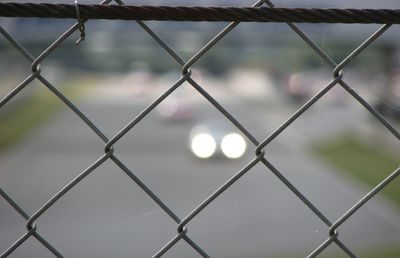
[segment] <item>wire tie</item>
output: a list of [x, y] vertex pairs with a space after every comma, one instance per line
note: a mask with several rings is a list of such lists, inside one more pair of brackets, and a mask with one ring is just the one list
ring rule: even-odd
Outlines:
[[76, 42], [77, 46], [82, 40], [83, 42], [85, 39], [85, 27], [83, 22], [81, 18], [80, 19], [80, 14], [78, 0], [75, 0], [75, 7], [77, 18], [78, 26], [79, 24], [80, 37]]

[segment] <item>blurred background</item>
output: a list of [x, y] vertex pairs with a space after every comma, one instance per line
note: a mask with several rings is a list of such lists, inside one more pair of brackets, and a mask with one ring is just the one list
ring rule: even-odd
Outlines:
[[[254, 158], [255, 146], [191, 85], [185, 82], [114, 145], [116, 156], [166, 204], [181, 219]], [[399, 167], [399, 141], [347, 92], [338, 84], [266, 147], [266, 158], [333, 223], [382, 180]], [[285, 24], [271, 23], [242, 23], [226, 36], [191, 67], [193, 79], [225, 108], [260, 142], [269, 136], [296, 111], [333, 79], [333, 70], [294, 32]], [[86, 39], [77, 46], [78, 30], [41, 62], [41, 74], [77, 106], [110, 139], [181, 78], [181, 66], [146, 32], [135, 21], [114, 21], [92, 20], [85, 23]], [[31, 215], [64, 186], [104, 154], [104, 142], [65, 105], [39, 81], [35, 80], [0, 109], [0, 187]], [[111, 161], [107, 161], [65, 195], [37, 220], [38, 232], [66, 257], [150, 257], [176, 235], [177, 224], [118, 167]], [[329, 228], [266, 167], [259, 163], [187, 224], [188, 235], [212, 257], [305, 257], [327, 239]], [[398, 129], [400, 118], [400, 58], [398, 25], [394, 25], [344, 68], [344, 80]], [[362, 257], [400, 257], [400, 184], [398, 178], [370, 201], [339, 228], [339, 238]], [[298, 24], [300, 28], [327, 54], [338, 64], [381, 25], [315, 24]], [[77, 21], [71, 19], [0, 18], [0, 26], [36, 57]], [[145, 22], [186, 61], [223, 29], [228, 23], [195, 22]], [[31, 74], [31, 64], [10, 43], [4, 36], [0, 35], [0, 99], [4, 97]], [[25, 233], [25, 220], [4, 200], [0, 198], [0, 253]], [[399, 8], [398, 1], [300, 1], [287, 0], [274, 2], [280, 7], [359, 8]], [[9, 257], [52, 257], [51, 253], [33, 239], [29, 239]], [[188, 5], [251, 6], [251, 1], [179, 1], [157, 0], [151, 5]], [[200, 257], [185, 241], [180, 241], [163, 257]], [[338, 247], [331, 245], [320, 257], [347, 257]], [[126, 1], [127, 4], [150, 4], [146, 1]], [[83, 4], [95, 1], [78, 1]]]

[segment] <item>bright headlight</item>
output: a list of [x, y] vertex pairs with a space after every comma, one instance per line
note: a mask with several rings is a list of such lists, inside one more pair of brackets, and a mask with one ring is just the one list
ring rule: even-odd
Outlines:
[[214, 139], [211, 135], [204, 133], [194, 136], [191, 142], [191, 149], [192, 151], [197, 157], [202, 158], [208, 158], [212, 156], [216, 150], [216, 143]]
[[221, 149], [225, 156], [233, 159], [241, 157], [245, 152], [246, 148], [246, 143], [244, 139], [241, 135], [234, 133], [233, 133], [226, 135], [222, 140], [221, 145]]

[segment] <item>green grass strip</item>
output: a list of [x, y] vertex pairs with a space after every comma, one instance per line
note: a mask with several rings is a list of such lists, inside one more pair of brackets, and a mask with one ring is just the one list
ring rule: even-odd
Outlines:
[[[19, 93], [22, 98], [18, 99], [11, 99], [0, 111], [0, 153], [4, 151], [11, 146], [20, 142], [24, 139], [35, 129], [42, 125], [54, 115], [58, 111], [65, 105], [55, 95], [45, 88], [40, 88], [31, 95], [24, 97], [24, 92]], [[96, 78], [88, 77], [83, 77], [81, 78], [72, 80], [62, 85], [62, 92], [69, 98], [75, 101], [87, 94], [87, 90], [97, 82]]]
[[20, 100], [19, 103], [14, 104], [9, 110], [7, 109], [5, 113], [0, 113], [0, 151], [4, 151], [8, 147], [19, 142], [27, 136], [30, 131], [46, 121], [53, 114], [60, 108], [61, 104], [56, 98], [45, 92], [40, 92], [40, 93], [25, 99]]
[[[393, 153], [383, 149], [382, 146], [377, 145], [375, 146], [362, 142], [355, 137], [349, 136], [345, 136], [343, 137], [318, 146], [315, 149], [317, 154], [325, 159], [338, 169], [347, 173], [362, 181], [373, 188], [374, 187], [392, 172], [399, 167], [400, 161], [400, 157]], [[400, 179], [396, 179], [383, 189], [383, 193], [399, 205], [400, 205]]]

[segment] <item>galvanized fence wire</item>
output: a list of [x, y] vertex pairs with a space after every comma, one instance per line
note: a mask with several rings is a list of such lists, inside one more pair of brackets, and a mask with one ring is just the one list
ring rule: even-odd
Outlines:
[[[340, 217], [335, 221], [331, 221], [291, 182], [264, 155], [269, 144], [323, 96], [335, 87], [340, 86], [344, 89], [391, 133], [396, 139], [400, 140], [400, 132], [376, 110], [343, 79], [344, 68], [373, 42], [381, 36], [391, 25], [389, 24], [384, 25], [363, 42], [338, 64], [327, 54], [309, 37], [293, 23], [287, 23], [289, 27], [333, 69], [333, 79], [265, 139], [257, 140], [252, 133], [199, 84], [191, 75], [191, 67], [197, 62], [222, 39], [234, 29], [241, 22], [232, 22], [221, 31], [188, 60], [184, 60], [169, 44], [145, 23], [141, 21], [136, 22], [181, 66], [182, 74], [178, 80], [116, 134], [108, 138], [94, 122], [69, 99], [42, 75], [40, 66], [41, 62], [75, 32], [81, 29], [86, 20], [79, 20], [55, 41], [36, 58], [31, 55], [20, 43], [0, 26], [0, 34], [24, 56], [31, 66], [31, 74], [3, 98], [0, 102], [0, 109], [35, 80], [39, 81], [85, 123], [104, 143], [104, 154], [102, 155], [75, 178], [61, 189], [41, 207], [35, 211], [32, 215], [28, 215], [7, 193], [0, 188], [0, 195], [27, 221], [26, 226], [27, 232], [2, 252], [1, 257], [7, 257], [32, 236], [57, 257], [63, 257], [62, 253], [54, 246], [41, 236], [35, 222], [62, 197], [68, 192], [73, 190], [74, 186], [98, 168], [107, 160], [111, 160], [167, 214], [177, 225], [177, 234], [155, 253], [152, 257], [160, 257], [177, 243], [183, 240], [195, 250], [201, 257], [213, 257], [209, 253], [190, 238], [190, 222], [205, 208], [235, 183], [239, 179], [251, 171], [256, 164], [263, 164], [268, 172], [272, 173], [329, 228], [327, 239], [310, 253], [307, 257], [316, 257], [329, 246], [334, 243], [346, 254], [351, 257], [358, 257], [348, 244], [342, 242], [339, 236], [340, 226], [373, 197], [399, 176], [400, 168], [395, 170]], [[245, 135], [254, 146], [254, 158], [233, 176], [199, 204], [190, 212], [183, 217], [179, 216], [173, 211], [129, 168], [115, 155], [113, 146], [118, 142], [139, 123], [147, 117], [149, 113], [185, 82], [189, 84], [226, 118], [227, 122], [231, 123]], [[274, 9], [274, 4], [268, 0], [259, 0], [252, 7], [266, 6]], [[119, 5], [125, 5], [121, 0], [114, 0]], [[109, 4], [112, 0], [105, 0], [101, 4]]]

